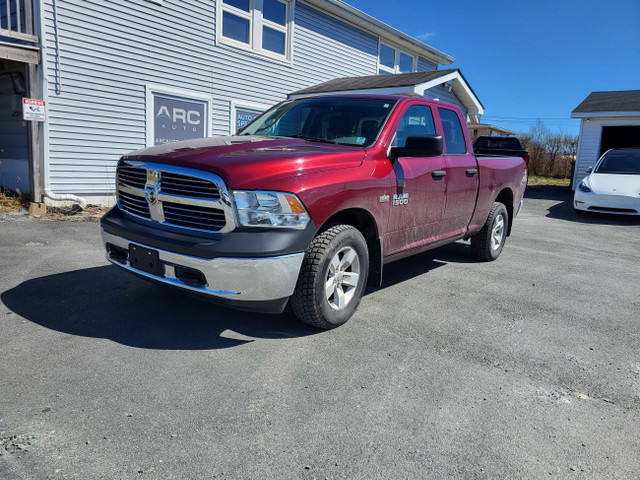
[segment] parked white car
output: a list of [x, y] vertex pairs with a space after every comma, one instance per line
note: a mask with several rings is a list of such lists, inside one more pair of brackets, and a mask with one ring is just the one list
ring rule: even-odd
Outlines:
[[586, 171], [590, 174], [577, 185], [574, 196], [574, 209], [580, 211], [600, 212], [629, 215], [640, 215], [640, 149], [611, 149], [602, 155], [594, 168]]

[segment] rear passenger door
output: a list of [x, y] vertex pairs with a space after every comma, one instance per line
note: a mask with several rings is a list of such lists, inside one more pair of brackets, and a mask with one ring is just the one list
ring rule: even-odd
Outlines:
[[470, 141], [463, 126], [463, 121], [456, 110], [438, 107], [439, 115], [443, 134], [447, 176], [447, 187], [446, 202], [443, 217], [443, 228], [447, 236], [453, 236], [465, 232], [475, 210], [478, 188], [478, 177], [479, 173], [478, 166]]

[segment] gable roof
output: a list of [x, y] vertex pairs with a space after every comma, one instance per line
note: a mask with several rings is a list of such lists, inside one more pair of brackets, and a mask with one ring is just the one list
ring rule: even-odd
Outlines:
[[361, 11], [341, 0], [303, 0], [306, 2], [324, 11], [336, 16], [369, 32], [379, 37], [384, 41], [390, 41], [400, 46], [441, 65], [448, 65], [454, 62], [454, 58], [383, 22]]
[[340, 91], [387, 88], [421, 84], [446, 75], [457, 70], [455, 69], [449, 69], [447, 70], [441, 70], [398, 74], [376, 75], [354, 77], [348, 77], [338, 78], [310, 87], [294, 92], [290, 95], [302, 95]]
[[461, 102], [467, 109], [469, 114], [484, 114], [484, 107], [458, 68], [442, 70], [417, 72], [402, 74], [375, 75], [356, 77], [345, 77], [335, 79], [291, 93], [288, 98], [322, 95], [324, 94], [353, 93], [387, 94], [401, 95], [411, 94], [423, 96], [426, 90], [451, 81], [451, 87]]
[[571, 117], [576, 118], [591, 116], [622, 116], [630, 114], [634, 116], [640, 114], [640, 90], [629, 90], [627, 91], [593, 92], [571, 113]]

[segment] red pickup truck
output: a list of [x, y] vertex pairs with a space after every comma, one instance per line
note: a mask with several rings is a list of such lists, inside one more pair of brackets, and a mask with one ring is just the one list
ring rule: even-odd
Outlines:
[[304, 322], [322, 328], [333, 328], [346, 322], [356, 310], [366, 285], [381, 285], [383, 264], [461, 239], [470, 239], [471, 251], [478, 259], [489, 261], [498, 258], [520, 208], [527, 180], [526, 165], [521, 157], [475, 157], [462, 112], [454, 105], [414, 97], [350, 95], [288, 100], [272, 108], [234, 136], [201, 139], [168, 144], [128, 153], [117, 165], [117, 205], [100, 220], [108, 261], [142, 277], [204, 295], [216, 301], [240, 309], [281, 314], [289, 302], [295, 314]]

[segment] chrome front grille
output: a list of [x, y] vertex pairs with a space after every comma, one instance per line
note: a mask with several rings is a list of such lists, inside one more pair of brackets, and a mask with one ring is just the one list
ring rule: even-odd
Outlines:
[[142, 219], [164, 225], [207, 232], [225, 232], [235, 229], [234, 216], [228, 192], [221, 178], [211, 173], [179, 167], [141, 162], [130, 162], [126, 161], [117, 168], [118, 205], [121, 210]]
[[196, 178], [191, 176], [163, 172], [161, 175], [161, 183], [162, 191], [169, 194], [202, 198], [219, 199], [220, 197], [218, 189], [215, 184], [208, 180]]

